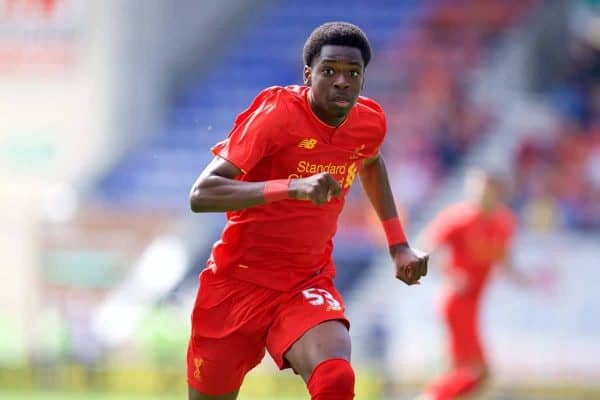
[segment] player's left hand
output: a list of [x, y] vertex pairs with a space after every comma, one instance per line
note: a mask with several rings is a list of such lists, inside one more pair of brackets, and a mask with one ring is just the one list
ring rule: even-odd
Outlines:
[[420, 278], [427, 275], [429, 255], [417, 249], [411, 248], [409, 245], [395, 245], [390, 247], [390, 254], [395, 264], [396, 272], [396, 278], [402, 281], [408, 285], [420, 284]]

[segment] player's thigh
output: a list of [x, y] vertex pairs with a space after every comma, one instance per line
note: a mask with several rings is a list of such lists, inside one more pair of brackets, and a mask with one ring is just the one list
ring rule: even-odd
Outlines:
[[322, 361], [332, 358], [341, 358], [349, 360], [351, 347], [348, 331], [349, 324], [344, 314], [345, 309], [342, 297], [328, 278], [321, 278], [309, 283], [302, 289], [296, 292], [279, 306], [275, 320], [269, 331], [267, 338], [267, 348], [280, 369], [291, 367], [305, 379], [309, 377], [314, 367]]
[[349, 333], [345, 325], [340, 320], [332, 320], [321, 323], [310, 329], [291, 346], [289, 350], [285, 353], [285, 357], [295, 371], [302, 376], [305, 381], [308, 381], [315, 367], [323, 361], [331, 359], [344, 359], [350, 362], [351, 350], [351, 345]]
[[265, 352], [265, 338], [273, 319], [273, 314], [279, 304], [280, 293], [244, 282], [217, 275], [208, 269], [201, 273], [199, 289], [192, 314], [191, 336], [188, 347], [187, 364], [187, 383], [195, 391], [206, 395], [221, 396], [236, 392], [240, 387], [247, 372], [260, 362]]
[[477, 307], [473, 302], [461, 299], [456, 299], [449, 302], [444, 311], [444, 318], [450, 335], [457, 340], [470, 340], [476, 332], [478, 328], [477, 319]]
[[226, 399], [233, 398], [241, 386], [246, 374], [260, 362], [264, 355], [264, 340], [260, 337], [251, 337], [234, 333], [223, 338], [209, 338], [193, 335], [189, 342], [187, 358], [187, 382], [191, 393], [196, 395], [215, 396], [206, 398]]
[[188, 400], [233, 400], [237, 399], [238, 391], [236, 390], [235, 392], [223, 395], [218, 395], [214, 396], [208, 395], [201, 393], [188, 385]]
[[486, 364], [485, 355], [478, 324], [477, 308], [473, 307], [464, 307], [453, 311], [448, 320], [448, 325], [449, 347], [452, 363], [455, 368], [459, 368], [466, 367], [480, 369], [486, 369]]

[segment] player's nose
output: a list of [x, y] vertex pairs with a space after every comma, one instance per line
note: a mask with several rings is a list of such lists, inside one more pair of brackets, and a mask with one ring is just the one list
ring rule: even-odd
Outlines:
[[339, 74], [339, 75], [335, 81], [334, 82], [334, 87], [339, 90], [343, 90], [347, 89], [350, 85], [350, 84], [346, 78], [345, 79], [344, 74]]

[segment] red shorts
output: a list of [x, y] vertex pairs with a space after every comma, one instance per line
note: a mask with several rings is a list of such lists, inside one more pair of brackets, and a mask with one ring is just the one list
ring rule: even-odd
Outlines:
[[485, 362], [485, 358], [479, 332], [478, 316], [479, 300], [467, 297], [462, 297], [458, 295], [451, 295], [444, 300], [443, 309], [444, 317], [448, 328], [449, 340], [449, 348], [454, 366], [459, 366], [467, 363], [478, 362], [476, 363]]
[[289, 368], [284, 353], [309, 329], [327, 320], [341, 320], [349, 329], [349, 323], [344, 314], [345, 307], [342, 298], [329, 278], [318, 276], [289, 292], [277, 291], [225, 276], [215, 275], [212, 270], [204, 270], [200, 276], [200, 283], [192, 315], [192, 328], [187, 357], [187, 381], [189, 386], [206, 395], [222, 395], [238, 390], [247, 372], [260, 363], [265, 353], [265, 347], [280, 369]]

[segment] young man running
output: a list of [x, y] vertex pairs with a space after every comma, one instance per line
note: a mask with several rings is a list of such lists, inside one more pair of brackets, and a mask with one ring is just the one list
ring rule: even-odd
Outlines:
[[192, 331], [188, 351], [188, 382], [190, 400], [235, 399], [246, 373], [259, 363], [267, 350], [281, 369], [290, 367], [305, 380], [312, 400], [349, 400], [354, 398], [354, 373], [350, 363], [349, 323], [345, 316], [343, 300], [333, 284], [335, 269], [332, 259], [332, 241], [346, 194], [357, 176], [381, 220], [389, 241], [389, 251], [396, 270], [396, 277], [409, 285], [416, 284], [427, 271], [428, 256], [410, 247], [403, 233], [379, 148], [385, 136], [386, 122], [383, 110], [375, 101], [359, 95], [364, 82], [364, 73], [372, 55], [365, 33], [350, 23], [335, 22], [322, 25], [312, 32], [304, 47], [304, 86], [270, 87], [261, 92], [247, 109], [238, 116], [228, 137], [212, 149], [215, 157], [194, 183], [190, 196], [191, 209], [195, 212], [227, 212], [227, 223], [220, 239], [214, 246], [206, 269], [200, 275], [200, 284], [192, 316]]

